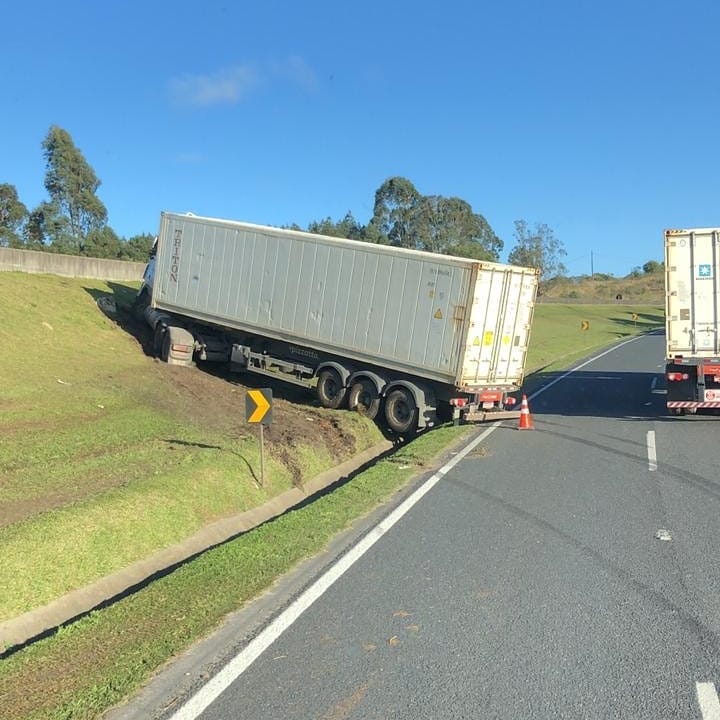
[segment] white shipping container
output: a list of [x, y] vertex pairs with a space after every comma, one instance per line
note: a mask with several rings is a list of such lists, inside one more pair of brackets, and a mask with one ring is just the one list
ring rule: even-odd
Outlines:
[[685, 230], [665, 230], [666, 303], [666, 327], [667, 357], [671, 359], [677, 356], [703, 358], [720, 356], [718, 332], [719, 310], [718, 306], [720, 266], [720, 228], [701, 228]]
[[537, 287], [537, 270], [397, 248], [239, 222], [168, 213], [162, 214], [152, 298], [154, 307], [241, 331], [252, 333], [449, 384], [471, 393], [475, 388], [519, 386], [522, 381]]

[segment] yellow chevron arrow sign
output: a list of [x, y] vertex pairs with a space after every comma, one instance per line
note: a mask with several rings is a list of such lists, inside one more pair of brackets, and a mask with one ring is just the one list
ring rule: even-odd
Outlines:
[[246, 421], [249, 423], [261, 423], [265, 425], [271, 424], [272, 420], [272, 390], [268, 388], [250, 390], [247, 392], [246, 403]]

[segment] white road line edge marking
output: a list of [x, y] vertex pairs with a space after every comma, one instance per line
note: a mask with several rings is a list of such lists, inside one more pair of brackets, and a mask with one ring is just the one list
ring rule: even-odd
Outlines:
[[[394, 525], [458, 463], [503, 423], [496, 422], [461, 450], [364, 537], [361, 541], [347, 552], [265, 628], [221, 670], [204, 685], [182, 706], [170, 716], [170, 720], [194, 720], [218, 697], [287, 629]], [[638, 340], [640, 336], [623, 342], [592, 358], [557, 378], [531, 395], [528, 399], [533, 399], [572, 374], [598, 359], [629, 343]]]
[[468, 444], [404, 501], [320, 577], [216, 675], [171, 716], [172, 720], [194, 720], [228, 687], [306, 610], [318, 599], [358, 560], [429, 491], [436, 485], [443, 476], [502, 424], [497, 422]]
[[647, 431], [647, 441], [648, 463], [648, 471], [657, 471], [657, 455], [656, 446], [655, 431]]
[[696, 690], [698, 702], [704, 720], [720, 720], [720, 704], [714, 683], [708, 682], [702, 683], [696, 682]]

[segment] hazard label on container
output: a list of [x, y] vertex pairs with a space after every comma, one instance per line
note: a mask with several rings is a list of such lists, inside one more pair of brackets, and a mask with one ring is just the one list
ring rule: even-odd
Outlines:
[[473, 341], [473, 346], [479, 346], [480, 344], [480, 340], [479, 336], [476, 336]]
[[705, 400], [710, 401], [712, 401], [716, 399], [720, 399], [720, 394], [715, 391], [711, 390], [707, 390], [705, 393]]
[[492, 331], [486, 331], [484, 335], [483, 341], [484, 345], [488, 346], [493, 344], [494, 334]]
[[435, 312], [434, 317], [436, 319], [442, 319], [443, 317], [442, 311], [439, 309]]

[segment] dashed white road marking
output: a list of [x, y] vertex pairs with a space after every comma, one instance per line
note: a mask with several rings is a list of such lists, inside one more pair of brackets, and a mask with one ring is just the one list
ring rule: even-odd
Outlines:
[[648, 465], [648, 471], [657, 471], [657, 455], [656, 448], [655, 431], [647, 431], [647, 443]]
[[698, 702], [702, 714], [703, 720], [720, 720], [720, 704], [714, 683], [710, 682], [701, 683], [697, 681], [696, 688]]

